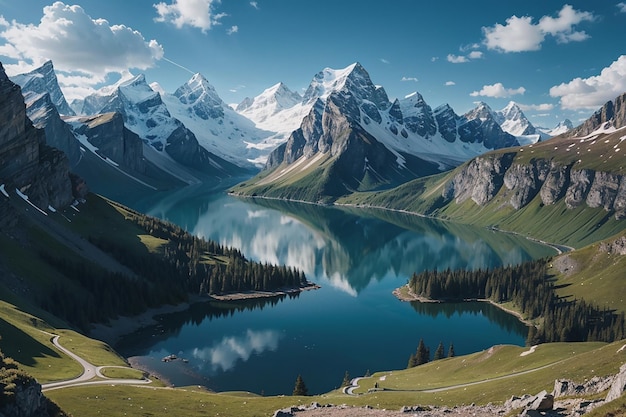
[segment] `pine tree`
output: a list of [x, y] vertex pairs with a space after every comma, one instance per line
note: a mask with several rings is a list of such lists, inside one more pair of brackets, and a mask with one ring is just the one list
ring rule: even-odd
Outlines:
[[416, 354], [411, 354], [408, 361], [407, 368], [408, 369], [417, 366], [417, 359]]
[[442, 342], [440, 342], [434, 354], [433, 360], [437, 360], [445, 358], [445, 355], [444, 346]]
[[308, 390], [301, 376], [302, 375], [298, 375], [295, 384], [294, 389], [292, 395], [295, 396], [307, 396], [308, 394]]
[[348, 372], [346, 369], [341, 386], [341, 388], [346, 387], [351, 385], [351, 380]]
[[429, 362], [430, 354], [429, 350], [425, 345], [423, 339], [420, 339], [417, 350], [416, 355], [416, 366], [424, 364], [428, 362]]
[[447, 357], [450, 358], [455, 356], [455, 353], [453, 344], [451, 342], [448, 352]]

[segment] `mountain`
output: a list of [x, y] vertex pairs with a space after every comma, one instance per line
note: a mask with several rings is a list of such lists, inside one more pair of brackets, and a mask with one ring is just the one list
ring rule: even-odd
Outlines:
[[[179, 120], [172, 116], [160, 95], [147, 84], [144, 74], [129, 78], [123, 78], [115, 85], [105, 87], [84, 99], [79, 113], [83, 115], [93, 115], [114, 112], [118, 112], [122, 114], [125, 126], [158, 151], [182, 165], [206, 175], [222, 177], [243, 173], [242, 169], [208, 151], [200, 145], [194, 133], [190, 130]], [[160, 162], [155, 159], [156, 164]]]
[[234, 109], [239, 113], [254, 121], [257, 125], [261, 125], [273, 116], [280, 112], [294, 107], [302, 101], [302, 97], [297, 93], [290, 90], [284, 83], [281, 82], [263, 91], [260, 95], [253, 98], [246, 98]]
[[36, 95], [47, 93], [50, 95], [50, 99], [56, 108], [59, 114], [71, 116], [75, 114], [74, 110], [68, 104], [59, 86], [58, 82], [52, 61], [47, 61], [40, 67], [28, 73], [17, 75], [10, 78], [13, 82], [21, 86], [23, 94], [32, 93]]
[[547, 138], [557, 136], [562, 134], [570, 130], [574, 127], [572, 122], [569, 119], [565, 119], [552, 128], [537, 127], [536, 129], [542, 134], [542, 140], [544, 134]]
[[[571, 131], [555, 140], [544, 141], [518, 148], [496, 150], [472, 159], [453, 170], [425, 180], [419, 179], [388, 191], [365, 197], [361, 204], [432, 215], [488, 226], [495, 225], [506, 230], [527, 233], [541, 239], [566, 242], [579, 246], [612, 236], [626, 227], [626, 170], [623, 162], [626, 157], [626, 149], [621, 146], [626, 130], [626, 126], [616, 127], [623, 123], [623, 101], [625, 94], [605, 106], [574, 130], [578, 135], [570, 136]], [[597, 126], [596, 130], [589, 132], [588, 126]]]
[[581, 125], [574, 129], [566, 133], [566, 137], [583, 136], [588, 135], [601, 128], [606, 129], [614, 128], [616, 129], [626, 126], [626, 93], [624, 93], [612, 100], [606, 103]]
[[[419, 176], [427, 175], [451, 168], [472, 157], [491, 149], [517, 145], [515, 138], [501, 129], [493, 116], [486, 117], [482, 111], [492, 111], [485, 105], [466, 115], [458, 116], [447, 104], [432, 111], [418, 92], [391, 103], [383, 87], [374, 85], [367, 72], [358, 62], [340, 70], [327, 68], [315, 75], [299, 103], [294, 104], [291, 108], [310, 108], [309, 112], [287, 141], [270, 154], [264, 172], [248, 183], [237, 191], [315, 201], [332, 199], [353, 191], [386, 188]], [[238, 107], [242, 112], [253, 107], [254, 103], [266, 103], [271, 101], [258, 99], [243, 103]], [[283, 107], [280, 111], [268, 110], [264, 114], [280, 114], [287, 111]], [[256, 115], [261, 113], [257, 106]]]
[[27, 110], [27, 115], [36, 127], [44, 130], [47, 144], [64, 152], [68, 159], [72, 168], [77, 165], [81, 157], [80, 146], [69, 126], [63, 121], [53, 102], [49, 93], [40, 93], [26, 92], [22, 91], [25, 99]]
[[0, 134], [0, 189], [4, 196], [0, 198], [0, 223], [4, 228], [16, 221], [11, 213], [11, 199], [21, 198], [28, 202], [41, 212], [51, 211], [71, 205], [74, 200], [82, 195], [79, 190], [81, 183], [80, 179], [70, 174], [68, 160], [64, 153], [47, 145], [43, 131], [34, 127], [26, 113], [26, 107], [20, 86], [9, 80], [0, 62]]
[[515, 136], [523, 136], [534, 135], [537, 133], [535, 128], [532, 124], [526, 117], [520, 107], [515, 102], [511, 101], [506, 107], [496, 113], [496, 120], [503, 130]]
[[162, 99], [172, 116], [181, 121], [189, 130], [193, 131], [200, 145], [204, 148], [223, 159], [233, 164], [250, 169], [257, 168], [265, 163], [268, 154], [277, 144], [270, 137], [275, 133], [258, 129], [252, 121], [238, 113], [222, 101], [212, 85], [200, 74], [195, 74], [187, 83], [180, 87], [172, 94], [161, 92]]

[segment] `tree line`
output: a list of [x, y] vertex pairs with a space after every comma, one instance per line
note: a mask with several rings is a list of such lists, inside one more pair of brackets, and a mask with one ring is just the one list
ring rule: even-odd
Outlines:
[[555, 291], [554, 278], [548, 274], [549, 258], [525, 262], [519, 265], [498, 267], [492, 269], [428, 271], [413, 274], [408, 283], [409, 288], [417, 295], [431, 299], [447, 301], [486, 299], [499, 303], [512, 302], [522, 314], [532, 320], [542, 318], [544, 324], [540, 327], [530, 326], [527, 340], [529, 344], [564, 341], [601, 341], [610, 342], [624, 338], [626, 334], [624, 314], [597, 306], [584, 300], [568, 299], [558, 296]]
[[215, 295], [248, 291], [272, 291], [285, 288], [291, 289], [300, 288], [309, 284], [303, 272], [295, 268], [251, 261], [247, 260], [239, 250], [223, 246], [213, 241], [196, 237], [175, 225], [125, 208], [132, 215], [125, 217], [149, 235], [162, 239], [165, 243], [155, 251], [150, 251], [136, 240], [93, 234], [87, 237], [91, 243], [110, 255], [133, 272], [135, 277], [109, 271], [85, 259], [42, 249], [38, 257], [69, 280], [66, 282], [53, 282], [41, 293], [40, 302], [43, 308], [86, 331], [93, 322], [104, 322], [119, 315], [134, 315], [148, 308], [166, 304], [175, 304], [188, 300], [188, 294]]

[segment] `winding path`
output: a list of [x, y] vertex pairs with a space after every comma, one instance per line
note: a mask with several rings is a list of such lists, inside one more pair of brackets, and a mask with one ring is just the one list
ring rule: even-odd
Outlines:
[[132, 379], [110, 378], [104, 376], [101, 372], [103, 368], [110, 368], [114, 367], [128, 369], [133, 368], [118, 366], [96, 366], [64, 347], [59, 342], [60, 336], [45, 332], [53, 337], [51, 340], [55, 347], [75, 360], [83, 367], [83, 372], [77, 377], [72, 379], [42, 384], [42, 390], [45, 391], [69, 387], [91, 385], [117, 385], [124, 384], [129, 385], [148, 384], [152, 382], [150, 379]]

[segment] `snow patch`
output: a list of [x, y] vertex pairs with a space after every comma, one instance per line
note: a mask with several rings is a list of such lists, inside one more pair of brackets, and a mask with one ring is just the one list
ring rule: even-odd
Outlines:
[[521, 353], [520, 352], [520, 356], [526, 356], [535, 352], [537, 347], [537, 345], [532, 345], [530, 349]]

